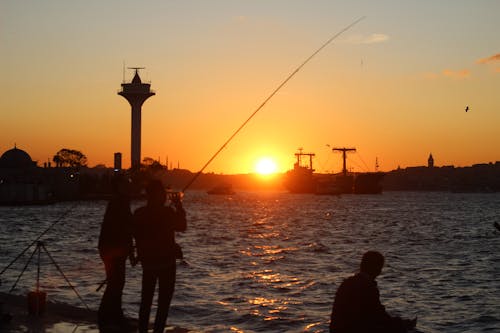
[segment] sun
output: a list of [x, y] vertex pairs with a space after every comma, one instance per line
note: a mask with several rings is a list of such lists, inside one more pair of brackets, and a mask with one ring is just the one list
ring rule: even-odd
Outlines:
[[257, 174], [264, 175], [268, 175], [276, 173], [277, 169], [277, 165], [275, 161], [271, 158], [267, 157], [263, 157], [258, 160], [255, 166], [255, 170]]

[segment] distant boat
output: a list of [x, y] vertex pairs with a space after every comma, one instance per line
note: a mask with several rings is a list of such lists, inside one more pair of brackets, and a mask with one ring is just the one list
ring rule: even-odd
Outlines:
[[209, 194], [224, 195], [233, 195], [237, 193], [233, 190], [233, 189], [231, 184], [222, 184], [217, 186], [216, 186], [206, 192]]
[[[303, 193], [326, 194], [336, 195], [341, 194], [377, 194], [382, 193], [382, 187], [381, 182], [385, 174], [381, 172], [375, 172], [357, 173], [347, 172], [345, 165], [345, 152], [343, 156], [344, 160], [344, 167], [342, 173], [336, 174], [316, 174], [313, 167], [312, 158], [316, 155], [313, 153], [304, 153], [299, 148], [299, 152], [295, 154], [297, 159], [293, 169], [289, 170], [285, 175], [284, 186], [292, 193]], [[304, 157], [309, 157], [309, 163], [304, 163]]]

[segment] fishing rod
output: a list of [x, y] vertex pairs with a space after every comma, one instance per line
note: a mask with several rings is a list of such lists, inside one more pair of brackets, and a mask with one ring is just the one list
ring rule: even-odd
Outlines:
[[245, 126], [267, 103], [289, 80], [293, 77], [314, 57], [339, 36], [351, 28], [365, 18], [364, 15], [338, 32], [329, 39], [320, 47], [314, 52], [305, 60], [283, 81], [278, 86], [257, 108], [243, 123], [224, 143], [197, 173], [193, 177], [182, 190], [181, 193], [185, 192], [194, 182], [201, 174], [205, 169], [219, 154], [229, 143]]

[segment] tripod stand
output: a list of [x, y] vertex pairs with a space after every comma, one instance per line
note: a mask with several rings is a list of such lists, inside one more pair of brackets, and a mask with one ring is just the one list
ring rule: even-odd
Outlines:
[[37, 268], [36, 291], [29, 293], [28, 297], [30, 308], [30, 313], [38, 315], [44, 312], [45, 304], [45, 299], [46, 293], [42, 292], [41, 293], [39, 289], [40, 285], [40, 275], [41, 261], [40, 261], [42, 250], [44, 251], [58, 271], [67, 283], [68, 285], [74, 292], [85, 307], [86, 309], [90, 311], [90, 309], [73, 285], [71, 283], [50, 253], [47, 249], [42, 241], [37, 241], [36, 246], [30, 257], [26, 263], [23, 269], [17, 278], [9, 293], [12, 293], [36, 253], [37, 255]]

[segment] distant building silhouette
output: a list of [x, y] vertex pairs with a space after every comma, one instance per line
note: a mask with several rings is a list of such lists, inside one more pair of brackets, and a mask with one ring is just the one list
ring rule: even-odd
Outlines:
[[32, 161], [30, 155], [23, 150], [17, 148], [15, 145], [14, 148], [4, 152], [0, 158], [0, 168], [7, 169], [31, 169], [36, 167], [36, 162]]
[[480, 164], [464, 167], [455, 167], [451, 165], [438, 167], [429, 161], [427, 166], [400, 168], [386, 173], [386, 175], [383, 181], [384, 190], [391, 191], [441, 191], [464, 192], [500, 192], [500, 161]]
[[135, 74], [131, 83], [121, 83], [122, 91], [118, 92], [118, 94], [124, 97], [131, 104], [131, 168], [136, 170], [140, 168], [141, 156], [141, 113], [142, 105], [147, 99], [156, 94], [150, 90], [150, 84], [142, 83], [142, 82], [138, 73], [139, 67], [134, 68], [135, 70]]
[[[71, 199], [75, 197], [78, 189], [78, 177], [72, 168], [52, 168], [48, 167], [42, 168], [38, 167], [36, 162], [32, 160], [28, 153], [16, 147], [13, 148], [3, 153], [0, 158], [0, 204], [8, 205], [27, 204], [38, 204], [51, 203], [57, 198]], [[47, 166], [51, 163], [44, 163]]]
[[429, 168], [433, 168], [434, 166], [434, 160], [432, 154], [432, 152], [429, 156], [428, 161], [428, 166]]
[[121, 171], [122, 169], [122, 154], [120, 152], [116, 152], [114, 155], [114, 170], [117, 171]]

